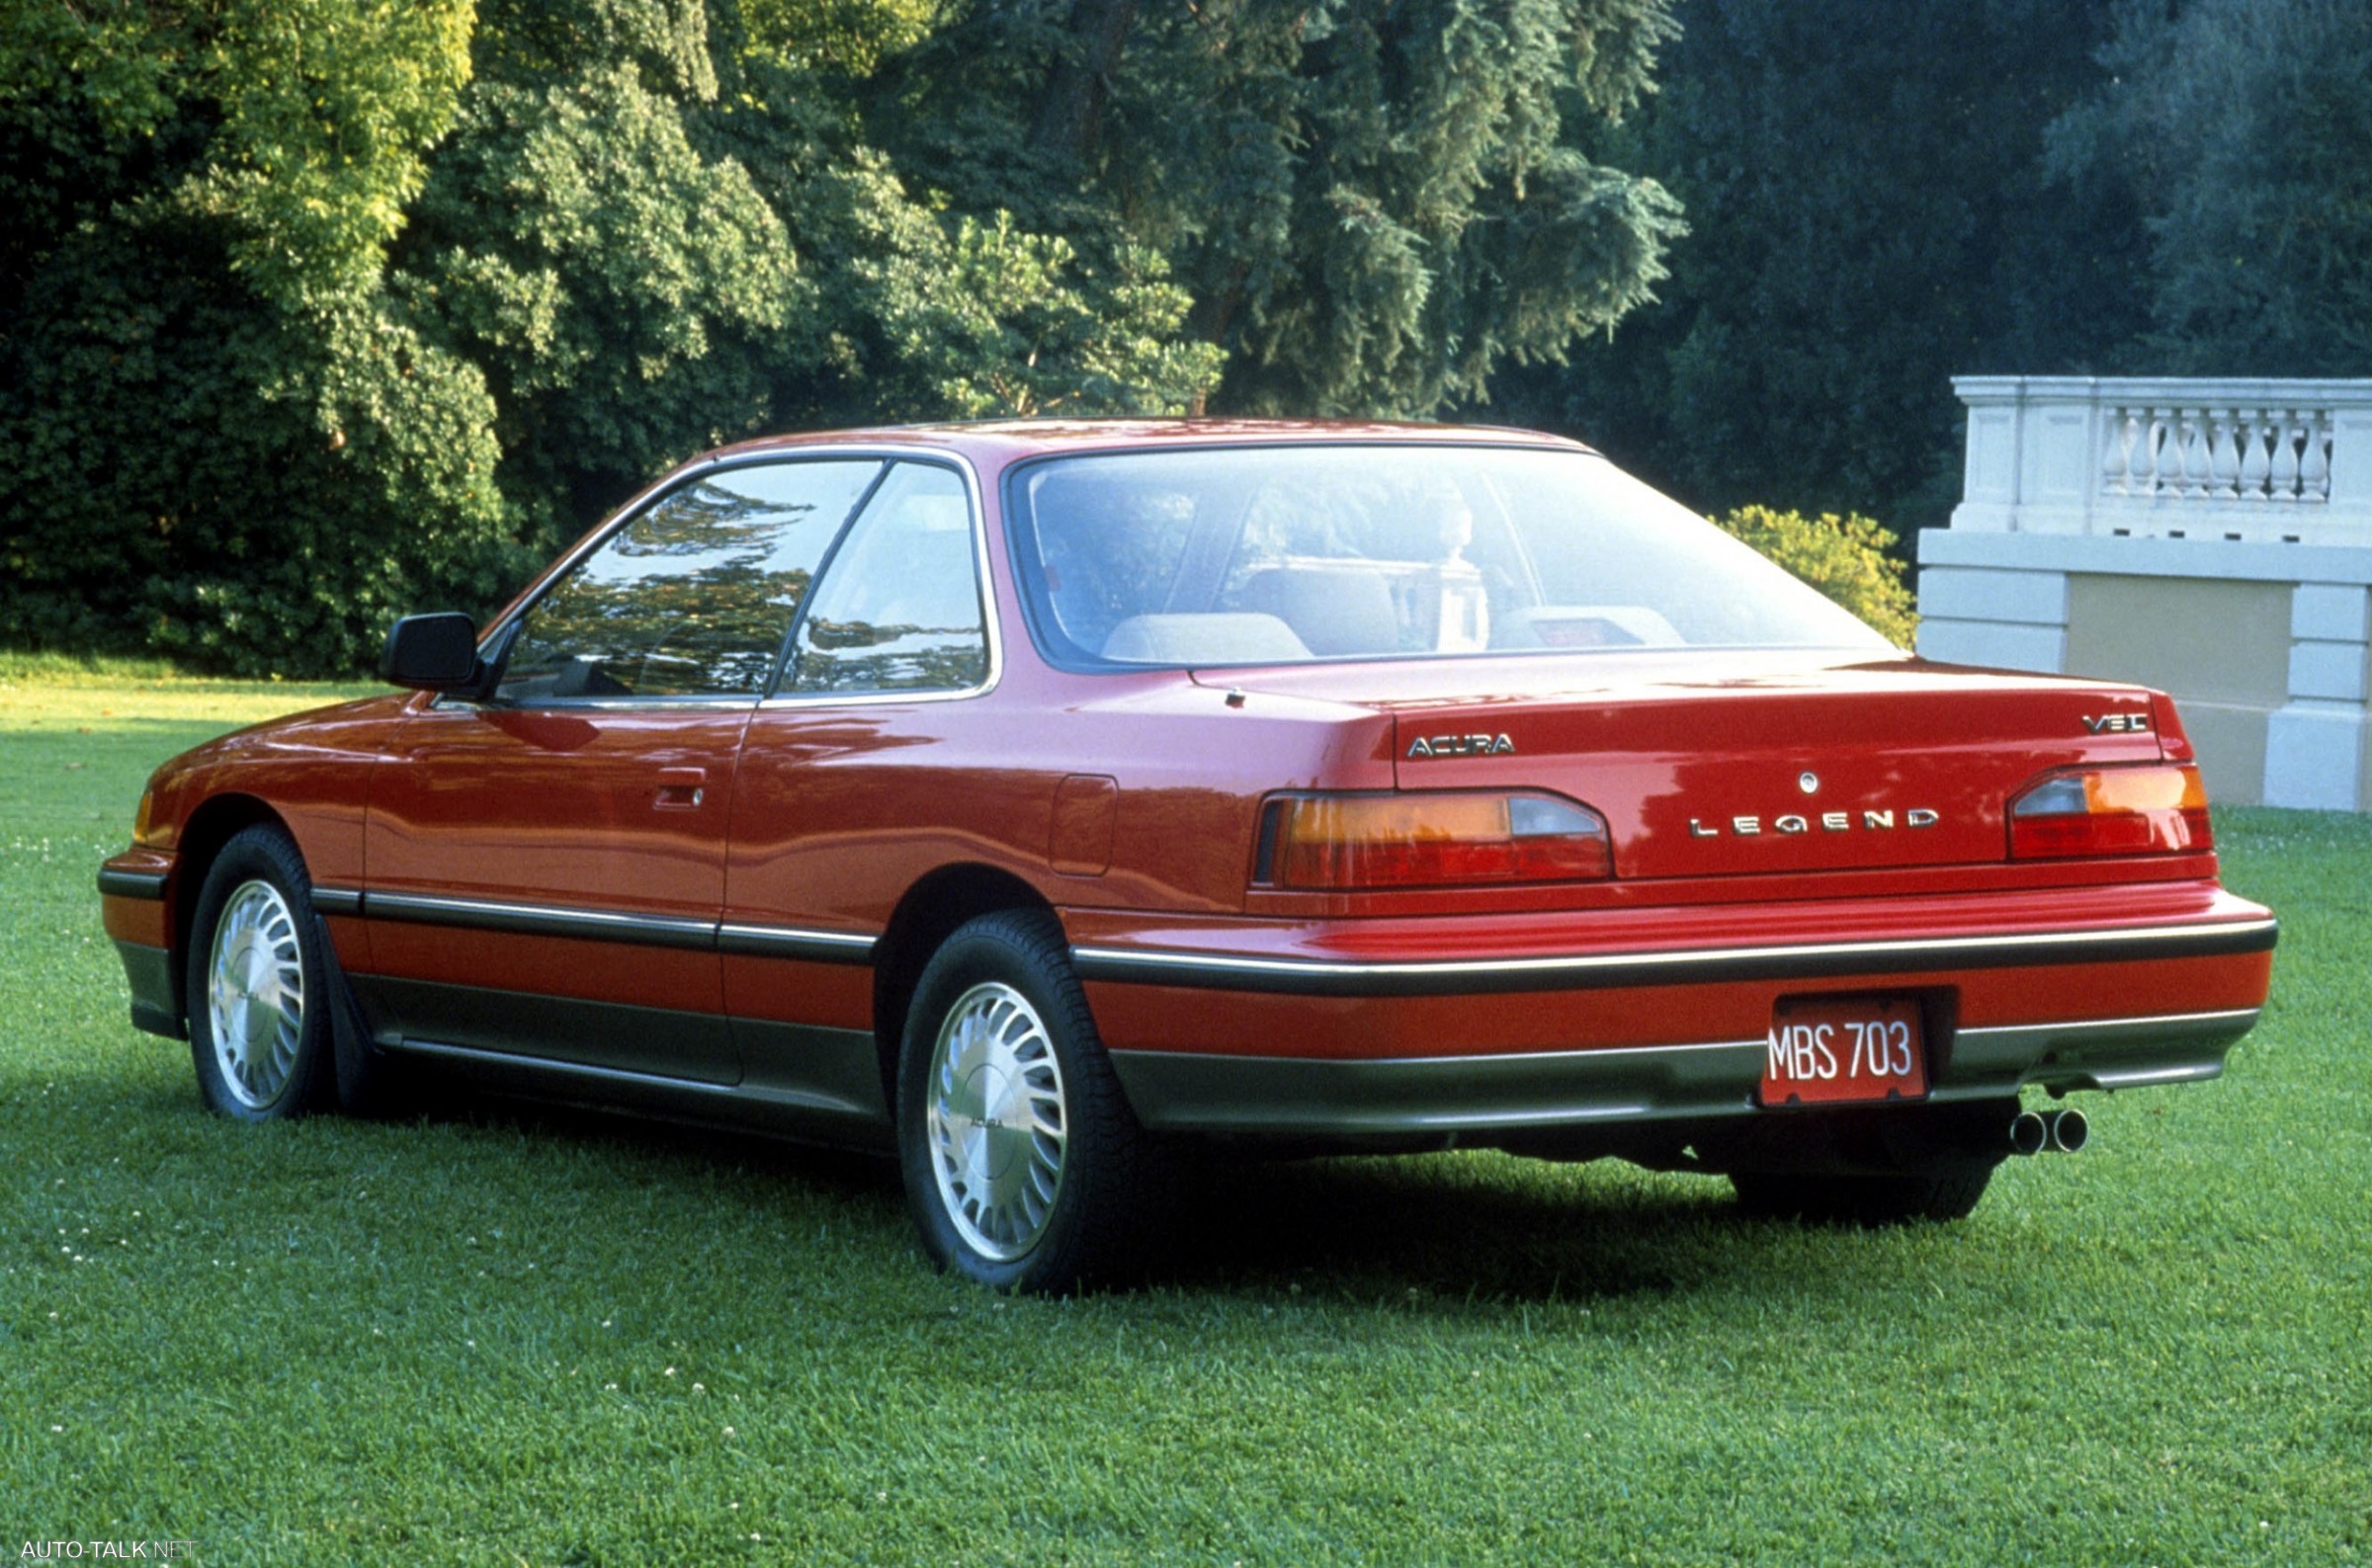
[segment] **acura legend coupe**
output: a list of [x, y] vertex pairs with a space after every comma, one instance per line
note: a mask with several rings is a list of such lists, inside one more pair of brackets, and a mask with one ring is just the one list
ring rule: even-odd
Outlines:
[[189, 1039], [204, 1103], [244, 1120], [374, 1106], [428, 1067], [531, 1094], [894, 1150], [930, 1257], [991, 1285], [1055, 1290], [1113, 1272], [1159, 1240], [1160, 1197], [1195, 1160], [1476, 1146], [1725, 1175], [1750, 1210], [1871, 1223], [1967, 1215], [2004, 1156], [2083, 1141], [2063, 1094], [2212, 1079], [2267, 997], [2275, 920], [2222, 889], [2194, 752], [2167, 698], [2127, 684], [1937, 665], [1900, 650], [1805, 585], [1575, 443], [1518, 432], [1349, 424], [1186, 421], [989, 424], [791, 437], [736, 446], [687, 462], [595, 529], [482, 628], [452, 613], [398, 621], [380, 670], [399, 691], [232, 733], [162, 766], [99, 886], [141, 1030]]

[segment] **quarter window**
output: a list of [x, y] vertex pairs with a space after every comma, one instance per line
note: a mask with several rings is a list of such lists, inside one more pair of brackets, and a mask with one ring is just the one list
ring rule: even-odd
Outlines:
[[802, 693], [958, 690], [985, 680], [987, 652], [968, 490], [956, 472], [929, 463], [898, 462], [850, 529], [800, 622], [790, 689]]
[[763, 464], [717, 471], [668, 494], [619, 531], [555, 584], [526, 613], [509, 654], [496, 698], [512, 702], [594, 698], [754, 698], [763, 693], [817, 565], [883, 464], [869, 459]]

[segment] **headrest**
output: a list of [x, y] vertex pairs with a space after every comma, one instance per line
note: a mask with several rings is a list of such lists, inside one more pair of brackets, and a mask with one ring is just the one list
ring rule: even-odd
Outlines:
[[1105, 639], [1103, 657], [1120, 662], [1174, 665], [1300, 662], [1309, 659], [1311, 651], [1285, 622], [1267, 614], [1232, 613], [1228, 614], [1170, 614], [1136, 616], [1118, 623]]
[[1399, 623], [1389, 583], [1382, 572], [1358, 569], [1288, 567], [1264, 571], [1246, 581], [1241, 597], [1245, 604], [1282, 619], [1310, 650], [1323, 657], [1392, 654], [1399, 649]]

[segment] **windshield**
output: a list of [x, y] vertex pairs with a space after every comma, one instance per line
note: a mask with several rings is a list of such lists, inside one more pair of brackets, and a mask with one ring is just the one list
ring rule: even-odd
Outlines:
[[1122, 454], [1042, 460], [1019, 469], [1008, 493], [1020, 582], [1043, 652], [1063, 667], [1199, 666], [1560, 650], [1725, 646], [1892, 648], [1857, 619], [1679, 505], [1591, 454], [1559, 451], [1448, 446], [1284, 446]]

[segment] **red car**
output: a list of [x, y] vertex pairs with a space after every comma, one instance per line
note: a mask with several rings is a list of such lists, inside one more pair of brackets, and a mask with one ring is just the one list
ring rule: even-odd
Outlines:
[[1574, 443], [1514, 432], [1343, 424], [1177, 422], [888, 429], [748, 443], [686, 463], [588, 536], [480, 631], [459, 615], [412, 617], [391, 631], [381, 674], [409, 691], [249, 728], [166, 764], [99, 882], [141, 1029], [189, 1038], [205, 1102], [243, 1119], [372, 1103], [397, 1070], [430, 1062], [513, 1089], [895, 1149], [925, 1245], [937, 1261], [998, 1285], [1053, 1289], [1107, 1269], [1152, 1236], [1147, 1199], [1187, 1154], [1471, 1147], [1726, 1174], [1751, 1208], [1866, 1220], [1966, 1215], [2004, 1155], [2082, 1140], [2079, 1114], [2021, 1112], [2020, 1095], [2211, 1079], [2266, 999], [2275, 920], [2222, 889], [2193, 752], [2165, 696], [2122, 684], [1939, 666], [1905, 654], [1791, 577]]

